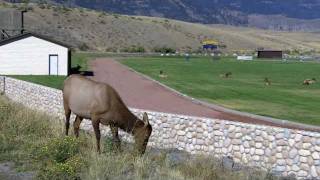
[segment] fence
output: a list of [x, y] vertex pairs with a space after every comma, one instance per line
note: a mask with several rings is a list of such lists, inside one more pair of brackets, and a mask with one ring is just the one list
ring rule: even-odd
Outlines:
[[6, 77], [4, 76], [0, 76], [0, 95], [4, 95], [5, 94], [5, 90], [6, 84], [5, 86], [6, 82]]

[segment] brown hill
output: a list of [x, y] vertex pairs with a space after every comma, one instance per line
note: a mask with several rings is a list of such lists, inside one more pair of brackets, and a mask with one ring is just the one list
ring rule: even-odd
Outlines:
[[214, 25], [210, 26], [160, 18], [112, 14], [79, 8], [66, 8], [47, 5], [31, 5], [28, 12], [25, 15], [25, 26], [27, 30], [35, 32], [52, 37], [56, 39], [70, 44], [76, 47], [88, 47], [93, 50], [104, 51], [117, 51], [134, 45], [143, 47], [149, 51], [156, 47], [163, 47], [163, 46], [180, 49], [186, 49], [191, 48], [195, 50], [201, 47], [201, 40], [213, 38], [226, 45], [226, 51], [237, 50], [253, 50], [261, 47], [269, 49], [299, 49], [305, 51], [313, 50], [320, 51], [320, 33], [285, 32], [281, 32], [262, 30], [251, 28], [236, 27], [224, 25]]

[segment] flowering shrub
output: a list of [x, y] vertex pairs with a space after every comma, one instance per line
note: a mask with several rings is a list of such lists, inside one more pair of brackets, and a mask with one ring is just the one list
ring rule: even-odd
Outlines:
[[38, 174], [38, 179], [79, 179], [78, 175], [79, 171], [84, 164], [84, 162], [81, 158], [79, 152], [79, 142], [76, 138], [70, 137], [66, 137], [62, 138], [55, 138], [50, 141], [38, 151], [37, 155], [39, 160], [45, 160], [41, 163], [43, 164]]

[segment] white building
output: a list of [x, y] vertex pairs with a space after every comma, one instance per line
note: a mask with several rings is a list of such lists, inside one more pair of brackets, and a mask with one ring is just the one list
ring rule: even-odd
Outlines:
[[71, 54], [70, 47], [61, 43], [42, 36], [37, 35], [32, 33], [26, 33], [6, 39], [0, 42], [0, 75], [69, 75], [71, 68]]

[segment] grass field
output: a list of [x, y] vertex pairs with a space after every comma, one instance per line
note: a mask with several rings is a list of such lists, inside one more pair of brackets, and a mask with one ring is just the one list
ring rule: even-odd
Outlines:
[[39, 76], [33, 75], [12, 75], [8, 77], [11, 77], [22, 80], [35, 83], [38, 84], [50, 87], [58, 89], [62, 89], [63, 86], [63, 82], [66, 77], [67, 76], [58, 76], [40, 75]]
[[[26, 108], [18, 104], [11, 102], [4, 96], [0, 96], [0, 163], [5, 162], [14, 162], [17, 173], [18, 172], [32, 171], [35, 175], [34, 179], [47, 180], [70, 180], [79, 179], [83, 180], [104, 179], [117, 180], [150, 179], [154, 180], [167, 179], [172, 179], [181, 180], [188, 179], [192, 180], [201, 179], [234, 180], [238, 180], [255, 179], [259, 180], [268, 179], [281, 179], [272, 176], [268, 173], [255, 169], [249, 169], [237, 171], [233, 171], [223, 168], [217, 160], [211, 157], [194, 156], [183, 161], [177, 162], [176, 159], [170, 160], [167, 156], [170, 152], [166, 150], [156, 150], [157, 153], [152, 153], [149, 148], [144, 156], [138, 157], [133, 155], [130, 149], [133, 145], [123, 143], [123, 152], [116, 152], [112, 150], [112, 141], [108, 138], [102, 138], [103, 152], [101, 155], [96, 153], [94, 134], [90, 133], [81, 132], [79, 140], [73, 137], [75, 136], [64, 137], [64, 123], [46, 115]], [[7, 177], [1, 170], [0, 177]]]
[[[202, 100], [236, 110], [272, 117], [290, 120], [307, 124], [320, 125], [320, 84], [318, 83], [307, 86], [302, 85], [304, 79], [309, 78], [313, 78], [320, 79], [320, 64], [315, 62], [311, 63], [271, 61], [262, 61], [240, 62], [226, 58], [226, 59], [214, 62], [208, 58], [191, 58], [191, 62], [186, 62], [183, 57], [178, 58], [170, 57], [162, 58], [129, 58], [122, 61], [122, 63], [167, 85], [183, 93], [196, 98]], [[231, 78], [223, 78], [219, 76], [227, 72], [232, 72]], [[163, 70], [168, 77], [163, 79], [159, 77], [159, 70]], [[264, 82], [264, 77], [268, 77], [271, 81], [271, 86], [266, 86]]]

